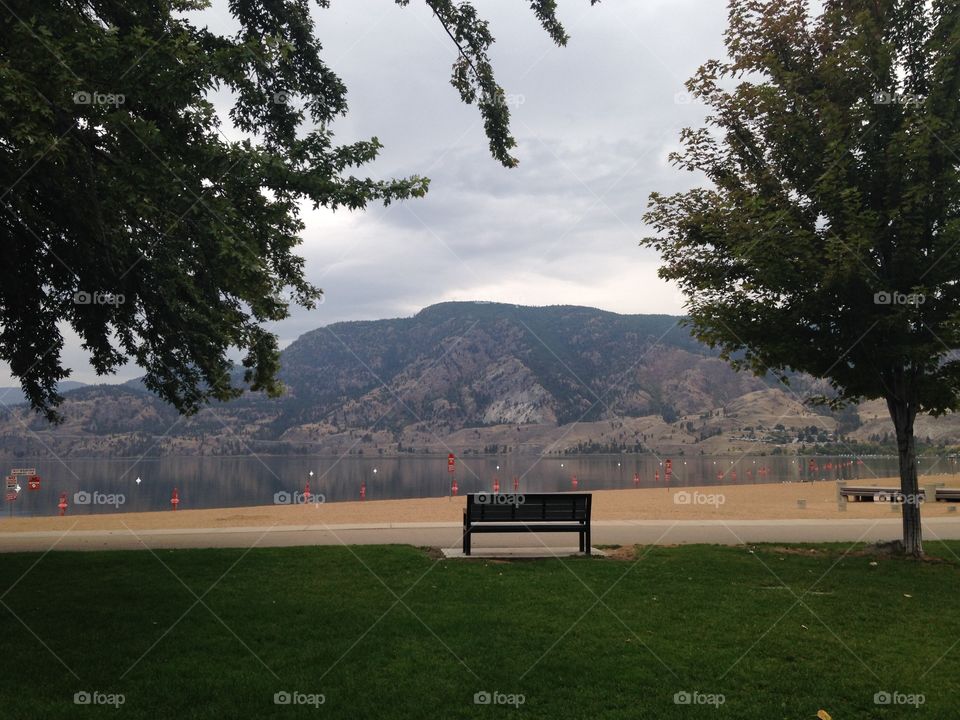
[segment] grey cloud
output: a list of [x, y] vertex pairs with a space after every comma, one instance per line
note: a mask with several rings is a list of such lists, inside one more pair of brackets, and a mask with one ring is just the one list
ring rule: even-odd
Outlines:
[[[490, 293], [479, 300], [571, 302], [570, 292], [581, 293], [594, 305], [622, 311], [659, 312], [679, 306], [668, 287], [655, 278], [656, 256], [636, 246], [649, 192], [681, 190], [697, 180], [669, 168], [665, 160], [683, 126], [700, 124], [704, 108], [675, 102], [684, 81], [704, 60], [721, 55], [726, 3], [697, 0], [638, 0], [589, 6], [588, 0], [563, 0], [558, 4], [572, 41], [567, 48], [554, 48], [524, 3], [480, 4], [498, 41], [493, 53], [501, 84], [516, 102], [513, 111], [520, 167], [507, 171], [490, 158], [477, 109], [462, 105], [448, 80], [454, 49], [426, 7], [417, 2], [400, 9], [390, 0], [345, 0], [314, 12], [327, 60], [349, 87], [350, 114], [334, 125], [340, 143], [377, 135], [385, 145], [380, 159], [356, 172], [381, 177], [427, 174], [433, 181], [427, 198], [346, 217], [305, 211], [304, 255], [309, 279], [327, 290], [326, 302], [313, 312], [294, 307], [292, 318], [272, 326], [285, 344], [307, 330], [339, 320], [403, 316], [433, 302], [474, 292]], [[64, 354], [78, 380], [97, 381], [74, 338]], [[220, 31], [233, 28], [222, 0], [197, 19]], [[11, 384], [4, 369], [0, 367], [0, 385]], [[126, 367], [120, 380], [136, 374], [136, 368]]]

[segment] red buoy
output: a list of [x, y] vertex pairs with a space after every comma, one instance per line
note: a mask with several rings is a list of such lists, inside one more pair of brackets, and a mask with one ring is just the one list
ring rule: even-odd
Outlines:
[[451, 492], [453, 496], [457, 496], [458, 492], [458, 484], [455, 478], [452, 482], [451, 488]]
[[58, 503], [59, 513], [60, 516], [64, 516], [68, 506], [67, 499], [67, 494], [64, 492], [62, 492]]
[[640, 481], [640, 477], [639, 473], [634, 473], [633, 478], [633, 482], [636, 487], [639, 487]]
[[518, 492], [519, 488], [519, 478], [516, 476], [514, 476], [513, 481], [513, 486], [514, 492]]
[[660, 476], [659, 470], [656, 470], [655, 473], [655, 484], [659, 484]]
[[171, 500], [172, 510], [176, 511], [178, 506], [180, 502], [178, 491], [176, 487], [173, 490]]
[[304, 497], [305, 502], [308, 502], [311, 494], [310, 491], [310, 485], [308, 481], [305, 485], [305, 490], [303, 495]]
[[577, 489], [578, 487], [578, 480], [575, 474], [571, 478], [571, 482], [573, 489]]
[[366, 485], [365, 481], [361, 481], [360, 492], [360, 500], [365, 500], [366, 498]]
[[493, 481], [493, 493], [497, 495], [500, 491], [500, 485], [499, 480], [496, 476]]
[[731, 478], [732, 482], [736, 482], [737, 479], [737, 475], [736, 470], [732, 470], [731, 473]]

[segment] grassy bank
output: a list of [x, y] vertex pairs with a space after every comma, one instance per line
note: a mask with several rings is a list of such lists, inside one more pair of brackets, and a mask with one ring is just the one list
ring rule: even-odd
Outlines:
[[[941, 562], [916, 563], [837, 546], [811, 548], [640, 548], [635, 558], [500, 562], [434, 560], [427, 552], [405, 547], [311, 548], [6, 555], [0, 558], [0, 652], [6, 669], [0, 676], [0, 705], [3, 718], [322, 718], [523, 717], [554, 718], [812, 718], [823, 708], [835, 718], [952, 717], [960, 688], [960, 614], [953, 612], [960, 573], [960, 543], [930, 546]], [[886, 691], [902, 702], [922, 693], [923, 705], [876, 705], [873, 698]], [[102, 701], [124, 701], [119, 707], [74, 704], [74, 693], [87, 691]], [[485, 691], [515, 705], [475, 705], [474, 694]], [[300, 705], [276, 705], [274, 695], [295, 692]], [[674, 695], [686, 692], [705, 704], [677, 705]]]

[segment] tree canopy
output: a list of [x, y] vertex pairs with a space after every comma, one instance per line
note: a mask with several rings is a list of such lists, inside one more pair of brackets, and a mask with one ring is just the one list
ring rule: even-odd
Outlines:
[[760, 373], [798, 371], [828, 380], [835, 391], [834, 403], [884, 397], [897, 429], [903, 488], [917, 492], [912, 425], [917, 412], [942, 413], [960, 406], [960, 253], [960, 4], [938, 0], [921, 3], [898, 0], [827, 0], [815, 17], [804, 0], [731, 0], [726, 38], [727, 59], [705, 62], [687, 86], [710, 110], [706, 127], [684, 130], [681, 150], [671, 156], [676, 166], [705, 176], [709, 185], [671, 195], [653, 194], [647, 220], [659, 233], [644, 242], [660, 251], [664, 261], [660, 276], [677, 282], [685, 294], [693, 331], [736, 365]]
[[[347, 112], [346, 86], [326, 62], [314, 29], [313, 6], [328, 7], [328, 0], [230, 0], [229, 9], [241, 28], [234, 36], [217, 34], [188, 20], [187, 12], [208, 7], [208, 0], [95, 0], [36, 2], [8, 0], [0, 13], [0, 202], [0, 261], [6, 273], [0, 288], [0, 357], [20, 381], [32, 407], [56, 421], [57, 383], [70, 374], [61, 361], [64, 323], [77, 331], [97, 373], [110, 373], [129, 358], [145, 370], [145, 385], [184, 412], [194, 412], [211, 399], [226, 400], [242, 392], [231, 379], [230, 349], [241, 350], [249, 388], [279, 393], [277, 340], [261, 324], [288, 317], [288, 299], [312, 308], [322, 293], [305, 279], [302, 259], [295, 254], [303, 226], [297, 204], [306, 200], [315, 207], [356, 209], [424, 195], [430, 181], [421, 176], [376, 181], [353, 172], [375, 158], [382, 146], [376, 138], [338, 146], [329, 123]], [[471, 2], [424, 0], [450, 36], [456, 56], [451, 81], [463, 101], [479, 107], [493, 157], [507, 168], [515, 165], [509, 110], [487, 54], [494, 36]], [[557, 45], [567, 43], [553, 0], [533, 0], [530, 7]], [[209, 93], [225, 88], [233, 99], [228, 121], [246, 137], [229, 141]]]

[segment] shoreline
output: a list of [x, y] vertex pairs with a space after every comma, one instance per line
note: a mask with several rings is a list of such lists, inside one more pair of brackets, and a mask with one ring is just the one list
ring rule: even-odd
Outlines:
[[[784, 452], [776, 455], [768, 452], [724, 452], [720, 453], [692, 454], [672, 453], [671, 457], [681, 460], [700, 459], [815, 458], [879, 458], [894, 459], [898, 458], [897, 452], [841, 453]], [[664, 453], [621, 453], [551, 454], [543, 455], [537, 452], [524, 453], [515, 451], [507, 454], [497, 453], [469, 452], [456, 454], [458, 460], [475, 458], [494, 459], [509, 459], [513, 457], [528, 457], [546, 460], [573, 461], [600, 458], [632, 459], [659, 458]], [[364, 460], [376, 461], [386, 459], [445, 459], [449, 454], [446, 450], [433, 453], [386, 452], [381, 454], [344, 455], [335, 451], [314, 453], [281, 453], [257, 452], [255, 456], [287, 459], [310, 458]], [[90, 460], [107, 461], [133, 460], [140, 461], [207, 459], [240, 459], [253, 457], [249, 452], [233, 454], [165, 454], [153, 456], [149, 455], [71, 455], [66, 459], [84, 461]], [[49, 454], [35, 456], [1, 456], [0, 460], [8, 465], [51, 461]], [[954, 453], [918, 455], [916, 459], [960, 459], [960, 454]]]
[[[890, 519], [900, 516], [899, 507], [888, 503], [848, 502], [843, 512], [838, 508], [836, 480], [802, 483], [773, 483], [750, 485], [719, 485], [661, 488], [637, 488], [593, 491], [593, 521], [699, 521], [722, 520], [765, 521], [813, 519], [821, 520]], [[463, 496], [452, 497], [357, 501], [302, 505], [270, 505], [224, 508], [80, 515], [51, 516], [0, 518], [0, 533], [89, 530], [111, 531], [292, 526], [313, 527], [356, 525], [443, 524], [460, 523], [465, 500]], [[960, 517], [956, 503], [924, 503], [922, 517]], [[944, 475], [930, 481], [960, 488], [960, 475]], [[881, 478], [867, 482], [857, 482], [864, 485], [899, 486], [898, 478]]]

